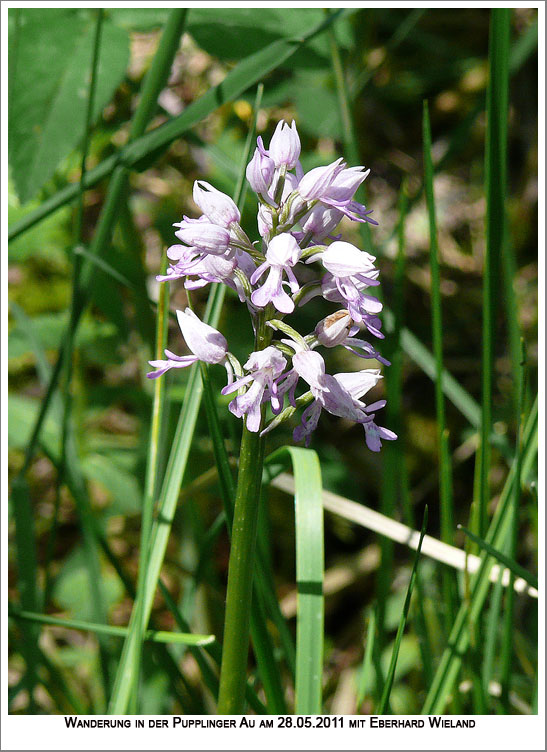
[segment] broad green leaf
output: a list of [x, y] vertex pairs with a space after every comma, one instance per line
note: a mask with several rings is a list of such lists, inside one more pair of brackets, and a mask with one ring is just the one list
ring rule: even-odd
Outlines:
[[[119, 155], [113, 155], [105, 159], [96, 167], [87, 172], [84, 183], [87, 189], [112, 173], [118, 162], [138, 170], [142, 169], [152, 153], [159, 153], [184, 133], [200, 122], [223, 104], [237, 98], [295, 54], [306, 41], [320, 34], [332, 23], [338, 20], [343, 10], [339, 10], [328, 19], [312, 29], [304, 36], [281, 39], [269, 45], [255, 54], [247, 57], [228, 73], [221, 83], [210, 89], [201, 97], [189, 105], [182, 114], [161, 126], [150, 131], [122, 149]], [[69, 184], [43, 203], [35, 210], [27, 213], [17, 222], [9, 228], [9, 241], [13, 240], [45, 217], [78, 196], [79, 186], [75, 184]]]
[[106, 11], [107, 15], [113, 22], [121, 27], [130, 31], [139, 31], [144, 32], [163, 27], [169, 15], [169, 9], [158, 7], [148, 8], [121, 7], [117, 8], [111, 8]]
[[[93, 16], [70, 9], [27, 9], [21, 10], [21, 23], [17, 42], [14, 78], [9, 106], [10, 137], [9, 142], [9, 159], [16, 188], [22, 204], [32, 198], [53, 174], [60, 161], [76, 146], [83, 136], [84, 123], [95, 21]], [[94, 119], [111, 98], [125, 73], [129, 57], [129, 46], [126, 32], [108, 21], [103, 26], [98, 71]]]
[[[303, 35], [324, 18], [323, 11], [319, 8], [308, 9], [298, 8], [291, 8], [289, 12], [283, 8], [217, 8], [213, 9], [195, 8], [189, 13], [188, 30], [202, 49], [221, 59], [238, 60], [259, 51], [278, 39]], [[303, 49], [296, 52], [291, 62], [291, 66], [317, 67], [324, 66], [328, 60], [328, 41], [324, 38], [317, 38], [307, 43]], [[338, 21], [341, 42], [346, 46], [351, 42], [351, 33], [346, 20]]]

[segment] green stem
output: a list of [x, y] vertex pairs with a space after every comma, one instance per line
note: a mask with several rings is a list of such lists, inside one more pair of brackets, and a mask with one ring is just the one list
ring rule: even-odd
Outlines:
[[[242, 714], [243, 710], [248, 652], [254, 567], [259, 505], [264, 457], [265, 439], [257, 432], [250, 432], [244, 424], [240, 450], [239, 467], [232, 530], [226, 601], [225, 622], [218, 705], [218, 714]], [[272, 329], [266, 326], [266, 311], [257, 316], [256, 325], [255, 350], [261, 350], [268, 346], [272, 336]]]
[[264, 448], [264, 440], [258, 432], [250, 432], [245, 425], [243, 430], [240, 454], [240, 463], [235, 505], [227, 589], [225, 623], [218, 706], [218, 714], [241, 714], [243, 710], [250, 627], [250, 606], [252, 595], [253, 571]]

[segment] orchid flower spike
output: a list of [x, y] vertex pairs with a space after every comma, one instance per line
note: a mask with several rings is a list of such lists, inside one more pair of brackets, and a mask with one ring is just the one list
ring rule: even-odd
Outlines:
[[[156, 378], [173, 368], [183, 368], [198, 361], [226, 366], [228, 383], [221, 393], [233, 395], [228, 407], [234, 415], [245, 420], [248, 431], [268, 433], [305, 405], [292, 437], [309, 442], [323, 410], [363, 426], [368, 448], [378, 452], [383, 441], [396, 438], [392, 431], [375, 424], [375, 412], [384, 406], [385, 399], [368, 404], [363, 398], [381, 377], [378, 369], [328, 375], [325, 362], [318, 349], [342, 347], [357, 357], [390, 364], [359, 332], [364, 329], [382, 339], [381, 302], [368, 290], [380, 284], [374, 257], [336, 235], [343, 216], [355, 221], [377, 223], [369, 217], [372, 212], [353, 198], [370, 171], [361, 166], [348, 166], [342, 158], [304, 173], [300, 160], [301, 143], [295, 122], [279, 121], [266, 150], [260, 135], [246, 171], [247, 182], [258, 198], [257, 217], [258, 237], [253, 243], [241, 226], [241, 212], [231, 198], [204, 180], [194, 181], [193, 200], [202, 213], [198, 218], [185, 217], [175, 225], [178, 242], [166, 250], [170, 264], [166, 273], [155, 278], [162, 283], [180, 280], [186, 290], [197, 290], [211, 283], [228, 286], [248, 308], [260, 348], [250, 353], [243, 368], [230, 352], [224, 335], [200, 320], [190, 309], [177, 312], [177, 319], [190, 353], [181, 357], [165, 349], [166, 360], [154, 360], [148, 378]], [[338, 310], [325, 312], [313, 331], [303, 336], [286, 317], [320, 295], [326, 304], [336, 304]], [[309, 390], [296, 396], [303, 381]]]

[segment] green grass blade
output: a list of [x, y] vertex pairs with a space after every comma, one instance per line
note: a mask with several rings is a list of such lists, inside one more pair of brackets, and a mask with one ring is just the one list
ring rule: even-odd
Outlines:
[[[92, 187], [113, 172], [117, 165], [138, 169], [138, 164], [151, 154], [166, 147], [221, 106], [234, 99], [266, 77], [266, 75], [290, 58], [301, 46], [328, 28], [342, 14], [341, 9], [303, 36], [275, 41], [262, 50], [244, 59], [229, 73], [221, 83], [207, 91], [205, 95], [188, 106], [181, 115], [129, 144], [117, 155], [107, 159], [95, 168], [87, 173], [85, 183], [86, 188]], [[78, 187], [68, 186], [11, 226], [8, 231], [10, 241], [14, 239], [59, 208], [75, 198], [78, 192]]]
[[[115, 626], [103, 624], [98, 624], [81, 620], [64, 619], [52, 617], [37, 613], [12, 609], [9, 615], [13, 618], [31, 622], [63, 627], [69, 629], [85, 631], [117, 637], [125, 637], [128, 633], [128, 627]], [[202, 635], [191, 633], [180, 633], [157, 630], [146, 630], [143, 637], [146, 641], [170, 644], [180, 644], [196, 646], [205, 646], [215, 641], [215, 635]]]
[[357, 694], [357, 708], [359, 709], [365, 698], [368, 685], [372, 683], [373, 654], [376, 629], [376, 611], [372, 610], [369, 620], [365, 645], [365, 651], [359, 678], [359, 684]]
[[[428, 102], [423, 102], [423, 145], [424, 167], [424, 185], [429, 224], [430, 264], [431, 276], [431, 305], [433, 350], [435, 361], [435, 395], [439, 488], [441, 541], [453, 545], [454, 512], [453, 505], [452, 459], [450, 453], [448, 433], [446, 428], [443, 383], [442, 306], [441, 301], [439, 255], [437, 236], [437, 228], [433, 178], [432, 144]], [[442, 579], [442, 587], [446, 611], [445, 618], [445, 633], [449, 633], [455, 617], [457, 584], [454, 573], [444, 566], [441, 571]]]
[[[508, 547], [509, 558], [518, 568], [523, 569], [515, 561], [518, 548], [519, 516], [521, 501], [522, 460], [522, 444], [521, 429], [523, 422], [526, 387], [526, 353], [524, 340], [521, 340], [521, 371], [519, 385], [517, 435], [516, 466], [516, 475], [512, 503]], [[514, 602], [515, 598], [513, 590], [514, 576], [510, 578], [509, 591], [506, 596], [506, 606], [501, 656], [502, 680], [502, 701], [506, 714], [510, 713], [510, 699], [512, 662], [514, 649], [513, 643], [514, 633]]]
[[446, 432], [444, 397], [442, 386], [443, 363], [442, 322], [439, 261], [438, 254], [436, 215], [433, 182], [433, 166], [431, 152], [431, 131], [427, 101], [424, 101], [423, 108], [424, 181], [429, 223], [432, 314], [433, 348], [435, 363], [435, 393], [439, 466], [440, 511], [441, 525], [441, 539], [451, 545], [453, 538], [453, 508], [451, 466], [451, 459], [446, 438]]
[[[435, 714], [442, 713], [452, 691], [461, 666], [462, 658], [469, 645], [469, 624], [475, 623], [482, 610], [490, 585], [489, 577], [492, 561], [488, 553], [483, 553], [481, 567], [471, 580], [469, 603], [464, 603], [459, 610], [445, 650], [424, 704], [422, 712], [426, 714]], [[516, 465], [513, 463], [485, 540], [494, 547], [502, 545], [510, 523], [510, 502], [515, 491], [516, 473]], [[537, 399], [527, 420], [523, 438], [522, 461], [523, 475], [527, 472], [524, 468], [529, 468], [537, 455]]]
[[296, 685], [295, 714], [321, 714], [322, 700], [323, 623], [324, 617], [324, 607], [323, 586], [324, 564], [323, 517], [321, 471], [317, 455], [314, 451], [297, 447], [282, 447], [267, 458], [270, 463], [285, 457], [290, 459], [293, 466], [295, 485], [296, 546], [297, 606]]
[[505, 209], [508, 100], [510, 19], [512, 11], [508, 8], [493, 8], [491, 14], [489, 61], [489, 79], [487, 95], [487, 129], [485, 163], [485, 189], [487, 205], [486, 230], [486, 244], [484, 264], [483, 306], [482, 394], [480, 488], [477, 531], [479, 536], [484, 536], [487, 528], [488, 516], [490, 453], [489, 439], [492, 428], [492, 400], [494, 345], [496, 340], [495, 319], [496, 315], [501, 251], [503, 247], [506, 222]]
[[[460, 529], [476, 543], [481, 549], [485, 551], [491, 556], [496, 559], [505, 567], [511, 571], [514, 575], [523, 579], [533, 588], [538, 589], [538, 578], [531, 573], [511, 558], [484, 540], [462, 525], [458, 525], [458, 529]], [[518, 489], [518, 483], [514, 486]]]
[[384, 714], [387, 710], [392, 687], [401, 643], [408, 615], [414, 585], [416, 577], [417, 568], [423, 540], [427, 526], [428, 510], [426, 505], [424, 514], [418, 547], [415, 555], [413, 567], [399, 624], [395, 640], [388, 672], [384, 686], [382, 696], [377, 711], [378, 714]]
[[[132, 695], [133, 708], [136, 709], [138, 681], [142, 659], [142, 644], [144, 639], [147, 623], [143, 609], [143, 595], [150, 551], [149, 545], [153, 521], [153, 513], [157, 490], [158, 480], [157, 476], [158, 470], [161, 435], [166, 396], [165, 391], [165, 379], [156, 379], [154, 383], [154, 392], [144, 492], [141, 524], [140, 555], [135, 607], [131, 615], [130, 628], [135, 630], [135, 640], [125, 642], [120, 663], [122, 668], [126, 660], [132, 660], [134, 664]], [[167, 342], [169, 297], [169, 286], [165, 284], [160, 287], [157, 318], [155, 359], [161, 359]], [[162, 265], [161, 273], [164, 274], [167, 264], [166, 258]], [[126, 650], [133, 650], [128, 657]]]

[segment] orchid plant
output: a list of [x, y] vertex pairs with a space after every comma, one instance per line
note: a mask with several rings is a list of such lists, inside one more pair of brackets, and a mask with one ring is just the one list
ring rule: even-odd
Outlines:
[[[166, 250], [170, 263], [166, 274], [156, 277], [161, 283], [182, 279], [188, 291], [218, 282], [232, 288], [249, 311], [255, 336], [254, 347], [243, 366], [229, 350], [227, 340], [219, 331], [201, 321], [192, 310], [177, 311], [178, 324], [191, 354], [180, 356], [165, 349], [166, 360], [150, 361], [155, 370], [147, 376], [156, 379], [172, 368], [184, 368], [198, 361], [225, 366], [228, 380], [221, 393], [234, 395], [229, 405], [230, 412], [244, 420], [229, 569], [219, 701], [219, 713], [241, 712], [247, 655], [254, 544], [265, 435], [303, 408], [292, 437], [309, 445], [322, 411], [362, 424], [368, 449], [378, 453], [383, 440], [397, 439], [392, 431], [376, 424], [376, 414], [385, 404], [385, 399], [368, 403], [363, 399], [382, 377], [378, 368], [367, 368], [348, 373], [328, 374], [319, 348], [344, 347], [358, 357], [389, 365], [371, 343], [357, 336], [362, 329], [377, 338], [383, 338], [379, 315], [383, 305], [369, 290], [379, 284], [375, 257], [334, 235], [344, 215], [353, 221], [377, 224], [366, 207], [352, 198], [369, 173], [363, 166], [348, 167], [342, 159], [304, 173], [299, 160], [302, 145], [295, 125], [280, 121], [266, 150], [261, 137], [245, 174], [258, 200], [257, 226], [261, 240], [252, 241], [241, 227], [239, 210], [232, 199], [204, 181], [196, 181], [192, 195], [203, 216], [196, 219], [187, 217], [175, 224], [178, 243]], [[339, 307], [319, 322], [313, 332], [302, 335], [285, 319], [315, 296]], [[308, 389], [297, 396], [301, 380]]]

